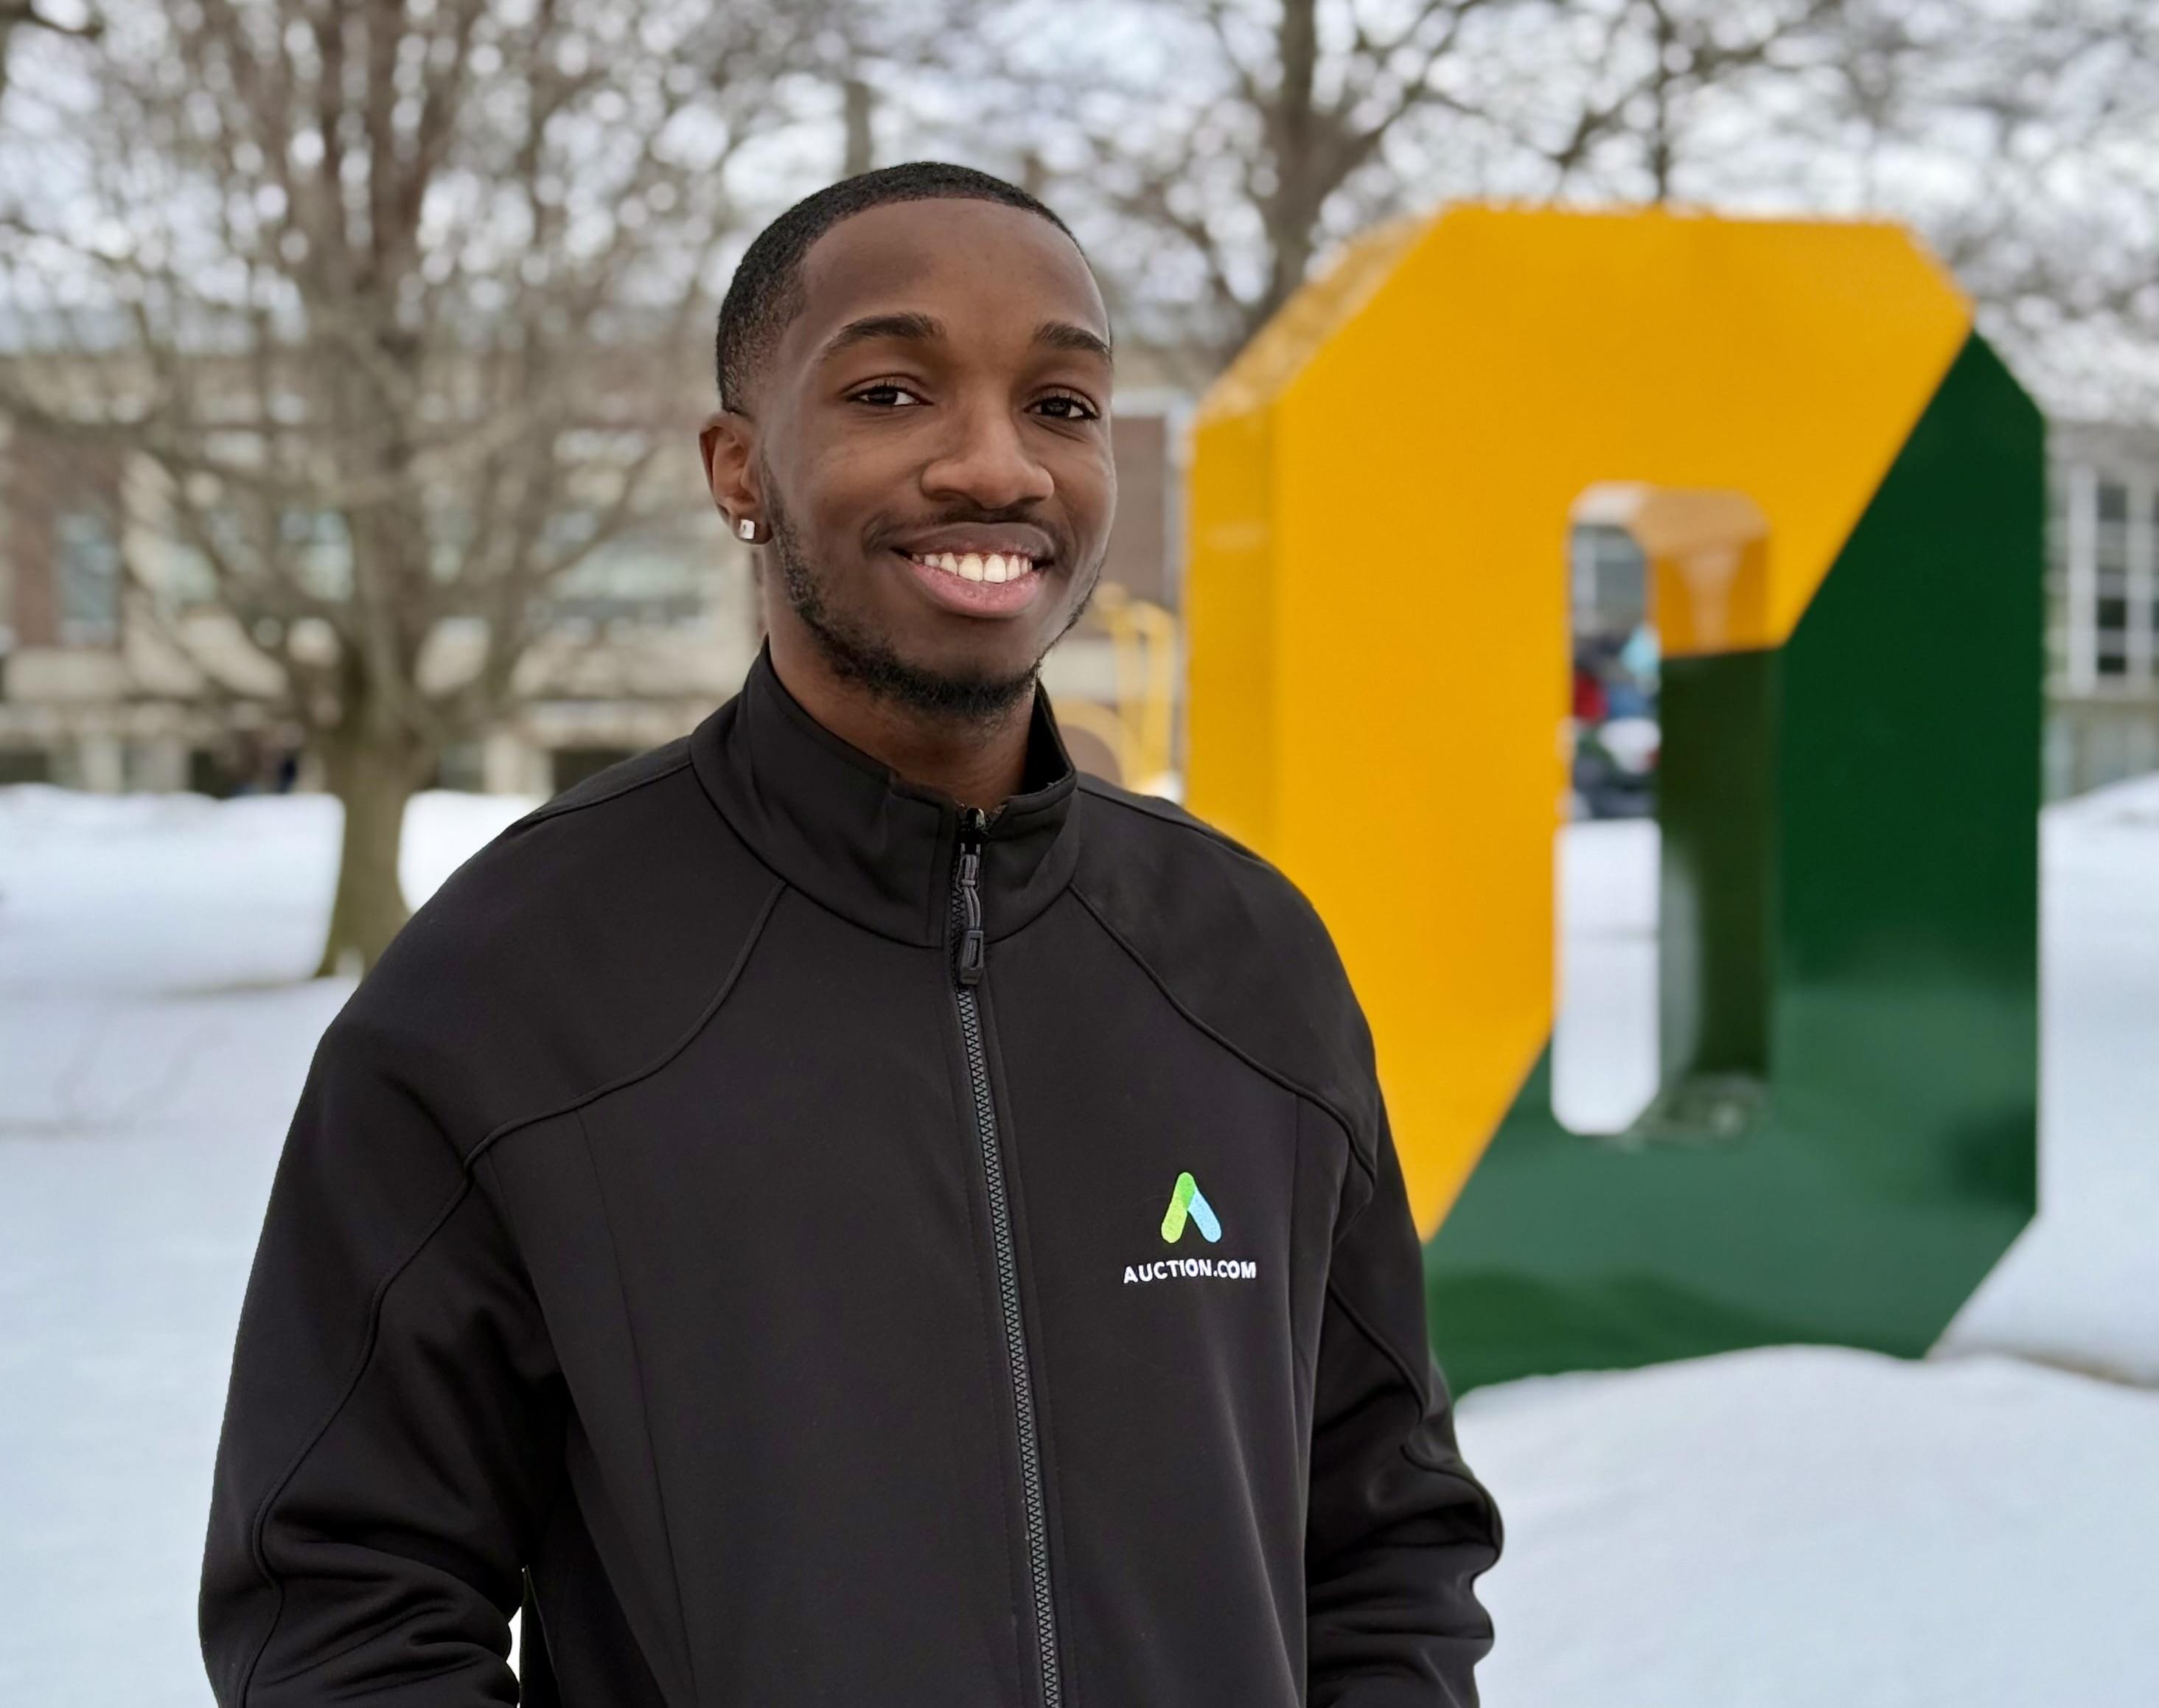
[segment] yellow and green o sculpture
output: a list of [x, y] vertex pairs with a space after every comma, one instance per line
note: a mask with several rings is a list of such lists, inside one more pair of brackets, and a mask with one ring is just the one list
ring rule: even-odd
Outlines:
[[[1458, 1385], [1796, 1340], [1923, 1352], [2032, 1214], [2036, 1162], [2037, 823], [2041, 714], [2043, 423], [1939, 266], [1893, 225], [1464, 207], [1374, 232], [1287, 305], [1210, 392], [1197, 419], [1188, 518], [1191, 804], [1283, 867], [1327, 919], [1367, 1009], [1426, 1259], [1433, 1338]], [[1567, 790], [1568, 531], [1586, 495], [1614, 494], [1651, 564], [1661, 647], [1659, 1095], [1632, 1132], [1593, 1138], [1566, 1131], [1551, 1113], [1556, 834]]]

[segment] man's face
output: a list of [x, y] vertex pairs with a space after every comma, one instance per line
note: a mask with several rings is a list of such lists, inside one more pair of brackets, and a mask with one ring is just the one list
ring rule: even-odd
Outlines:
[[767, 592], [772, 625], [799, 623], [841, 671], [931, 711], [990, 712], [1023, 695], [1043, 655], [1077, 617], [1098, 573], [1114, 509], [1107, 317], [1090, 272], [1069, 239], [1039, 215], [997, 203], [944, 199], [887, 204], [851, 217], [821, 236], [803, 261], [804, 304], [764, 365], [749, 403], [744, 457], [778, 560], [779, 599]]

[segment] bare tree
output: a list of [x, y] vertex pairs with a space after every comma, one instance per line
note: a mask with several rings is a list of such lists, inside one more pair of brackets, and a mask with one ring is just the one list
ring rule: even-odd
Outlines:
[[1232, 355], [1301, 282], [1322, 246], [1414, 192], [1388, 168], [1385, 150], [1406, 131], [1452, 135], [1478, 124], [1483, 95], [1466, 75], [1477, 30], [1541, 4], [1539, 0], [1179, 0], [1147, 8], [1138, 21], [1100, 8], [1078, 8], [1014, 44], [1014, 62], [1037, 117], [1023, 170], [1094, 218], [1097, 251], [1118, 290], [1121, 311], [1172, 315], [1162, 337], [1193, 345], [1204, 370]]
[[1607, 20], [1585, 79], [1547, 78], [1522, 130], [1551, 162], [1561, 194], [1687, 199], [1728, 208], [1898, 218], [1924, 235], [1977, 302], [1983, 324], [2057, 411], [2140, 418], [2159, 406], [2159, 10], [2141, 0], [1766, 0], [1740, 7], [1656, 0], [1588, 0]]
[[[546, 625], [548, 592], [637, 517], [650, 470], [704, 386], [682, 355], [698, 347], [716, 249], [734, 225], [726, 168], [743, 145], [787, 116], [785, 68], [802, 28], [784, 6], [573, 0], [184, 0], [112, 5], [76, 91], [57, 91], [45, 173], [14, 137], [0, 295], [26, 343], [8, 365], [0, 407], [31, 428], [118, 449], [153, 473], [153, 513], [221, 623], [173, 628], [210, 688], [273, 696], [306, 730], [345, 810], [341, 864], [322, 969], [371, 965], [406, 916], [396, 867], [404, 808], [445, 747], [500, 718]], [[172, 563], [142, 587], [168, 606]]]
[[[986, 107], [985, 92], [1004, 85], [995, 26], [1025, 10], [1007, 0], [810, 0], [821, 7], [816, 28], [805, 33], [805, 69], [836, 95], [839, 148], [832, 162], [841, 177], [864, 173], [889, 160], [926, 154], [964, 159], [994, 155], [997, 148], [981, 146], [986, 130], [1003, 140], [1033, 129], [1033, 115], [1002, 101]], [[995, 124], [984, 126], [985, 110], [997, 113]]]
[[0, 98], [6, 94], [9, 67], [8, 50], [14, 32], [34, 30], [93, 40], [101, 34], [101, 26], [94, 14], [78, 18], [58, 17], [34, 0], [0, 0]]
[[2146, 0], [1177, 0], [1131, 14], [1111, 0], [1064, 8], [1051, 28], [1030, 5], [1014, 56], [1038, 117], [1020, 164], [1085, 218], [1121, 318], [1192, 355], [1187, 378], [1201, 382], [1261, 325], [1333, 242], [1383, 217], [1463, 195], [1598, 203], [1682, 202], [1737, 210], [1898, 217], [1925, 233], [1978, 301], [1984, 323], [2055, 409], [2143, 418], [2159, 405], [2159, 12]]
[[1538, 79], [1524, 69], [1516, 127], [1554, 168], [1551, 193], [1563, 195], [1580, 179], [1594, 178], [1599, 192], [1655, 204], [1675, 199], [1706, 106], [1750, 103], [1758, 130], [1773, 131], [1779, 118], [1777, 84], [1796, 91], [1811, 70], [1846, 57], [1847, 0], [1755, 0], [1742, 6], [1708, 0], [1587, 0], [1571, 9], [1578, 28], [1575, 62], [1558, 76]]
[[1924, 231], [1979, 303], [1984, 324], [2055, 411], [2141, 421], [2159, 417], [2159, 13], [2144, 0], [1868, 0], [1858, 49], [1840, 64], [1820, 111], [1857, 137], [1864, 163], [1856, 192], [1861, 204], [1901, 215]]
[[1207, 367], [1227, 359], [1282, 304], [1329, 244], [1375, 220], [1453, 195], [1497, 194], [1544, 199], [1575, 194], [1659, 201], [1676, 195], [1705, 96], [1751, 98], [1766, 85], [1795, 83], [1838, 50], [1841, 0], [1181, 0], [1147, 9], [1148, 39], [1120, 33], [1094, 8], [1036, 49], [1038, 86], [1062, 90], [1071, 118], [1045, 122], [1043, 153], [1064, 192], [1105, 212], [1105, 257], [1136, 303], [1187, 305], [1177, 333], [1197, 344]]

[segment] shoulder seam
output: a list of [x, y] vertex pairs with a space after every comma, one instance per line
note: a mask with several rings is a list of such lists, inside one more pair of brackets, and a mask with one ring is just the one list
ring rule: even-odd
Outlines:
[[1333, 1121], [1344, 1132], [1351, 1157], [1375, 1184], [1377, 1177], [1375, 1162], [1365, 1156], [1357, 1139], [1354, 1122], [1322, 1095], [1265, 1063], [1200, 1018], [1182, 1000], [1138, 949], [1110, 922], [1076, 881], [1067, 887], [1075, 900], [1148, 979], [1173, 1009], [1191, 1026], [1264, 1077], [1312, 1105]]
[[1425, 1381], [1416, 1375], [1407, 1359], [1372, 1326], [1364, 1315], [1350, 1301], [1330, 1275], [1327, 1286], [1327, 1294], [1366, 1339], [1399, 1371], [1410, 1387], [1422, 1399], [1426, 1398]]
[[[1419, 1402], [1421, 1414], [1428, 1414], [1433, 1396], [1430, 1368], [1436, 1361], [1426, 1348], [1427, 1374], [1419, 1377], [1410, 1362], [1377, 1331], [1330, 1276], [1326, 1288], [1328, 1297], [1372, 1346], [1395, 1368]], [[1463, 1466], [1432, 1462], [1413, 1450], [1416, 1433], [1402, 1442], [1400, 1451], [1409, 1462], [1426, 1473], [1444, 1477], [1473, 1491], [1495, 1526], [1500, 1522], [1499, 1511], [1489, 1491]], [[1445, 1397], [1450, 1411], [1453, 1399], [1450, 1391]]]
[[1154, 807], [1083, 772], [1078, 774], [1080, 791], [1091, 798], [1164, 826], [1197, 836], [1237, 857], [1271, 872], [1275, 869], [1261, 857], [1214, 826], [1190, 815]]
[[255, 1674], [282, 1617], [284, 1581], [268, 1560], [265, 1540], [269, 1518], [287, 1487], [356, 1394], [380, 1343], [381, 1317], [387, 1294], [397, 1279], [417, 1260], [458, 1210], [475, 1185], [474, 1165], [496, 1141], [510, 1132], [556, 1115], [577, 1111], [603, 1097], [657, 1072], [691, 1043], [721, 1007], [738, 981], [787, 885], [776, 881], [752, 924], [734, 960], [688, 1029], [650, 1064], [564, 1102], [500, 1124], [457, 1160], [459, 1172], [457, 1188], [411, 1250], [384, 1274], [370, 1297], [366, 1332], [360, 1353], [335, 1403], [261, 1497], [251, 1524], [250, 1550], [255, 1564], [276, 1597], [270, 1622], [241, 1680], [237, 1702], [246, 1703]]
[[774, 910], [789, 887], [784, 880], [776, 880], [748, 930], [736, 957], [686, 1029], [648, 1064], [555, 1105], [502, 1121], [461, 1156], [461, 1164], [467, 1169], [500, 1139], [518, 1130], [546, 1120], [576, 1112], [659, 1071], [691, 1044], [723, 1005], [743, 972]]
[[250, 1550], [256, 1565], [275, 1595], [272, 1617], [241, 1680], [237, 1702], [244, 1708], [251, 1691], [252, 1681], [282, 1620], [285, 1597], [283, 1579], [268, 1560], [265, 1539], [269, 1518], [278, 1499], [357, 1392], [380, 1341], [381, 1316], [386, 1297], [393, 1284], [422, 1255], [464, 1202], [475, 1183], [470, 1173], [461, 1171], [456, 1188], [411, 1250], [381, 1277], [370, 1300], [366, 1332], [361, 1350], [337, 1400], [259, 1501], [250, 1529]]
[[524, 828], [604, 804], [662, 781], [691, 768], [692, 761], [686, 750], [681, 757], [657, 771], [630, 779], [598, 795], [582, 800], [544, 802], [512, 828]]
[[[622, 1272], [621, 1243], [615, 1232], [614, 1217], [593, 1152], [590, 1131], [580, 1109], [575, 1114], [578, 1136], [608, 1239], [610, 1262], [624, 1317], [630, 1358], [637, 1376], [639, 1404], [649, 1467], [655, 1488], [661, 1487], [658, 1454], [653, 1439], [647, 1363], [638, 1334]], [[674, 1592], [679, 1632], [686, 1642], [691, 1627], [683, 1595], [683, 1574], [665, 1500], [659, 1501], [660, 1524]], [[694, 1692], [696, 1682], [694, 1654], [686, 1651], [681, 1657]]]

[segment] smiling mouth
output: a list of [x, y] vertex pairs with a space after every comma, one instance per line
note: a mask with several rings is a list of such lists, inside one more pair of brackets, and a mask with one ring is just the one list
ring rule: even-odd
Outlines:
[[1018, 581], [1036, 570], [1035, 560], [1022, 552], [918, 553], [905, 554], [919, 566], [967, 582], [997, 584]]

